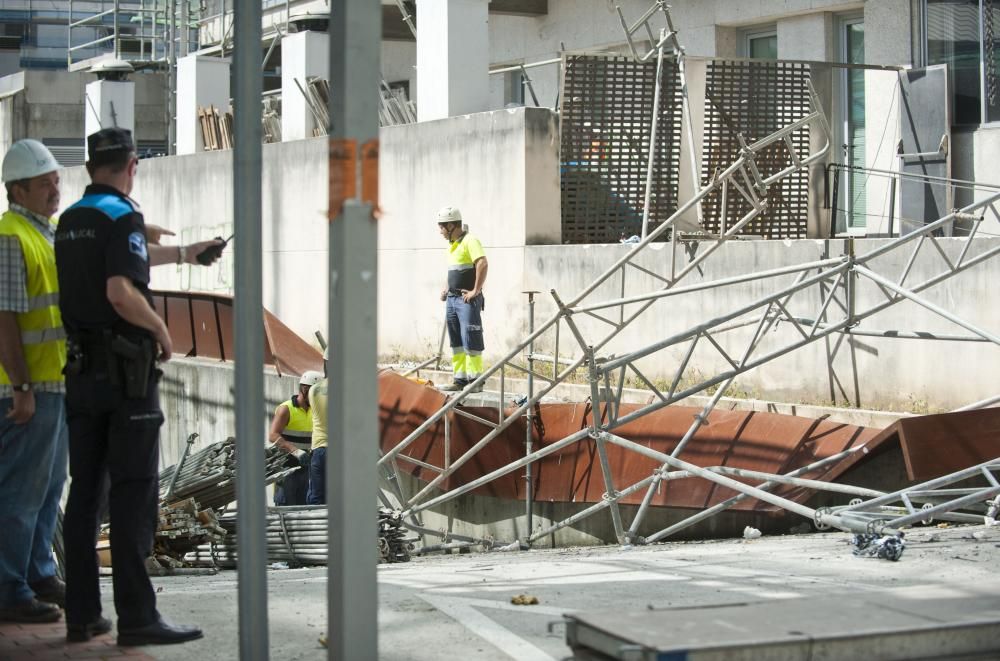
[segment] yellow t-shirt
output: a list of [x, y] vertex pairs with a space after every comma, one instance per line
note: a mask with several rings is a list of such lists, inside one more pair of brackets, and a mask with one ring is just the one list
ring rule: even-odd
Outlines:
[[327, 446], [328, 433], [327, 428], [327, 403], [328, 379], [324, 379], [311, 387], [309, 391], [310, 408], [312, 416], [312, 450]]

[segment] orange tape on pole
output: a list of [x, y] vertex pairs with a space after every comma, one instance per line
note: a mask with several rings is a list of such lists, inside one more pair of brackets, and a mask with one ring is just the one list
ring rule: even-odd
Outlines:
[[379, 168], [379, 140], [375, 138], [361, 145], [361, 196], [363, 201], [371, 204], [373, 218], [378, 219], [381, 214], [378, 202]]
[[344, 139], [330, 138], [329, 143], [328, 163], [329, 171], [329, 195], [328, 220], [333, 221], [341, 214], [345, 200], [356, 197], [357, 159], [357, 141], [353, 139]]

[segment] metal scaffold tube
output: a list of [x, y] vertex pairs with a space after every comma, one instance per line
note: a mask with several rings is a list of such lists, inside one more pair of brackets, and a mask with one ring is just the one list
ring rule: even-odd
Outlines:
[[[900, 513], [886, 504], [875, 512], [839, 514], [814, 510], [797, 501], [768, 492], [778, 485], [863, 497], [880, 495], [874, 490], [826, 482], [818, 470], [861, 449], [853, 448], [780, 475], [731, 466], [702, 468], [680, 458], [736, 377], [835, 334], [864, 333], [857, 325], [874, 314], [909, 299], [976, 333], [976, 339], [996, 343], [999, 336], [965, 321], [916, 294], [1000, 254], [1000, 247], [985, 246], [977, 255], [968, 240], [957, 259], [949, 256], [933, 233], [958, 218], [980, 223], [979, 211], [993, 204], [1000, 194], [972, 204], [870, 252], [856, 255], [852, 241], [842, 256], [704, 282], [684, 281], [707, 276], [703, 264], [723, 246], [768, 213], [772, 187], [828, 158], [832, 133], [816, 94], [807, 80], [809, 112], [767, 136], [739, 136], [741, 150], [733, 162], [717, 172], [665, 221], [650, 229], [651, 198], [647, 191], [655, 171], [657, 102], [650, 128], [643, 238], [565, 304], [557, 291], [550, 291], [558, 311], [537, 326], [530, 296], [528, 336], [386, 452], [377, 464], [398, 474], [397, 462], [423, 471], [421, 484], [408, 499], [395, 488], [407, 517], [457, 498], [524, 467], [528, 495], [533, 487], [534, 463], [573, 445], [593, 442], [606, 490], [602, 500], [560, 521], [547, 522], [545, 530], [532, 531], [531, 495], [527, 496], [528, 543], [603, 510], [609, 510], [618, 540], [656, 541], [752, 497], [815, 521], [857, 532], [868, 531], [874, 517], [890, 518]], [[715, 288], [755, 283], [746, 301], [686, 330], [652, 337], [638, 347], [630, 346], [622, 333], [660, 300]], [[643, 540], [639, 530], [662, 481], [700, 478], [741, 493]], [[538, 446], [532, 437], [533, 408], [561, 385], [585, 371], [590, 385], [591, 418], [584, 429]], [[719, 387], [669, 454], [615, 436], [611, 431], [714, 386]], [[694, 211], [702, 221], [700, 204], [711, 196], [717, 197], [712, 206], [723, 210], [743, 206], [735, 223], [723, 224], [720, 233], [690, 243], [683, 266], [648, 256], [653, 243]], [[631, 27], [618, 11], [634, 59], [643, 63], [658, 55], [657, 92], [668, 47], [683, 66], [683, 53], [665, 3], [659, 0]], [[454, 476], [516, 421], [526, 421], [525, 456], [468, 482], [455, 484]], [[909, 504], [922, 500], [931, 511], [960, 522], [972, 515], [945, 510], [966, 505], [992, 492], [988, 489], [958, 495], [909, 493], [901, 522], [920, 515]], [[610, 454], [606, 446], [612, 443], [662, 464], [653, 474], [621, 490], [615, 485], [618, 450]], [[459, 408], [465, 396], [496, 375], [501, 387], [496, 422]], [[668, 348], [684, 356], [664, 389], [643, 374], [643, 361]], [[914, 285], [906, 282], [921, 247], [931, 243], [948, 268]], [[444, 428], [443, 461], [413, 454], [414, 443], [439, 426]], [[507, 368], [528, 375], [528, 396], [505, 411]], [[452, 416], [467, 418], [484, 427], [452, 456]], [[623, 408], [623, 390], [632, 374], [654, 394], [646, 403]], [[621, 499], [645, 490], [645, 497], [626, 534], [619, 509]], [[872, 261], [893, 251], [907, 262], [898, 278], [877, 273], [891, 268], [884, 260], [875, 267]], [[571, 360], [561, 359], [560, 340], [564, 325], [582, 351]], [[871, 303], [857, 295], [859, 278], [874, 283], [886, 296]], [[707, 351], [725, 367], [703, 376], [694, 367]], [[662, 11], [669, 27], [656, 40], [648, 21]], [[640, 55], [632, 36], [643, 31], [649, 36], [649, 51]], [[809, 132], [813, 149], [796, 153], [800, 132]], [[696, 145], [687, 124], [694, 177], [698, 176]], [[551, 364], [551, 376], [536, 371], [539, 359]], [[686, 121], [690, 120], [683, 69], [681, 65]], [[782, 162], [766, 156], [781, 144]], [[902, 338], [921, 335], [891, 331]], [[740, 480], [761, 481], [757, 488]], [[967, 339], [935, 334], [938, 339]], [[912, 247], [908, 261], [900, 254]]]
[[377, 502], [379, 436], [378, 432], [377, 339], [377, 246], [378, 116], [379, 91], [371, 82], [380, 79], [381, 5], [370, 0], [334, 0], [330, 5], [330, 38], [329, 159], [330, 177], [328, 306], [329, 353], [327, 491], [330, 562], [328, 568], [328, 658], [332, 660], [378, 659], [378, 629], [376, 563], [377, 532], [371, 521], [372, 505]]
[[240, 222], [235, 237], [235, 280], [234, 325], [241, 330], [236, 335], [235, 385], [236, 391], [236, 431], [239, 468], [236, 476], [239, 507], [237, 533], [241, 559], [238, 568], [238, 593], [239, 653], [242, 660], [266, 660], [269, 656], [267, 601], [264, 454], [261, 450], [261, 440], [266, 437], [263, 388], [263, 317], [261, 256], [262, 244], [261, 139], [260, 100], [263, 81], [258, 64], [261, 39], [261, 3], [241, 2], [235, 7], [234, 102], [235, 143], [234, 148], [234, 217]]

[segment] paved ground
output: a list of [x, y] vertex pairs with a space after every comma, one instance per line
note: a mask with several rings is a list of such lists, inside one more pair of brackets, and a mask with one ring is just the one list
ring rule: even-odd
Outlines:
[[[852, 557], [846, 533], [829, 533], [730, 541], [673, 543], [626, 550], [616, 547], [439, 556], [379, 567], [379, 658], [404, 660], [471, 659], [561, 659], [570, 656], [561, 624], [551, 632], [548, 625], [561, 622], [564, 612], [619, 611], [750, 603], [806, 598], [805, 604], [850, 611], [865, 597], [908, 594], [911, 598], [972, 597], [985, 600], [1000, 617], [1000, 578], [995, 571], [1000, 554], [1000, 527], [954, 527], [911, 531], [903, 558], [898, 562]], [[204, 640], [173, 647], [143, 648], [146, 653], [164, 661], [188, 661], [193, 658], [236, 659], [236, 573], [228, 570], [215, 576], [155, 578], [161, 611], [178, 622], [197, 622], [207, 630]], [[269, 571], [269, 596], [271, 659], [321, 659], [326, 656], [317, 639], [325, 630], [325, 568]], [[27, 630], [0, 625], [0, 658], [28, 658], [16, 644]], [[58, 642], [61, 632], [50, 627], [30, 629], [43, 643], [25, 649], [48, 653], [46, 641]], [[524, 593], [538, 597], [539, 605], [521, 606], [510, 604], [511, 597]], [[117, 652], [105, 645], [86, 659]], [[105, 586], [105, 608], [110, 609], [110, 584]], [[946, 607], [935, 619], [947, 619]]]

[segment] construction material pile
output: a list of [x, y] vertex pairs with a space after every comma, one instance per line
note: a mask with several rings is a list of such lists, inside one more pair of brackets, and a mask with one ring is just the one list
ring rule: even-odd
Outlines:
[[380, 506], [378, 514], [379, 518], [379, 528], [378, 547], [380, 563], [389, 563], [408, 562], [411, 558], [410, 553], [413, 549], [412, 540], [408, 539], [402, 524], [402, 512]]
[[147, 562], [150, 568], [177, 568], [185, 566], [183, 555], [202, 544], [223, 541], [228, 533], [219, 525], [216, 513], [210, 508], [200, 509], [196, 499], [188, 498], [171, 504], [161, 504], [158, 525], [155, 535], [153, 555]]
[[[321, 566], [327, 564], [329, 555], [328, 541], [327, 510], [326, 506], [269, 507], [266, 519], [266, 545], [268, 562], [286, 563], [290, 566]], [[238, 556], [236, 536], [237, 520], [235, 511], [219, 517], [219, 525], [228, 532], [224, 539], [210, 541], [200, 545], [184, 556], [184, 561], [193, 565], [203, 565], [230, 568], [237, 566]], [[380, 562], [405, 562], [410, 560], [412, 541], [405, 538], [400, 513], [380, 507], [378, 519], [379, 532], [377, 552]]]
[[[161, 506], [185, 499], [194, 499], [200, 509], [212, 509], [217, 511], [236, 500], [236, 441], [231, 437], [191, 454], [185, 453], [178, 464], [165, 469], [160, 474], [159, 481]], [[299, 468], [295, 466], [289, 468], [289, 455], [272, 447], [266, 449], [265, 472], [265, 485], [278, 481]], [[193, 443], [194, 436], [188, 440], [188, 450]]]

